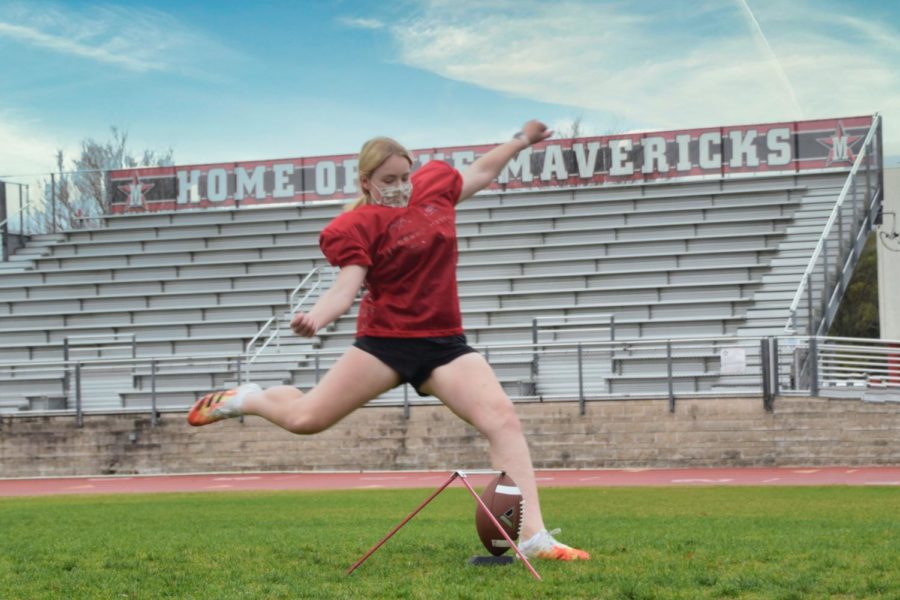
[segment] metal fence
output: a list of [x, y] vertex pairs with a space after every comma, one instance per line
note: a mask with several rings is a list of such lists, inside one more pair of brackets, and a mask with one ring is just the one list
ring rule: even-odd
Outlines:
[[876, 342], [851, 338], [811, 338], [814, 343], [807, 346], [810, 366], [815, 370], [806, 375], [811, 394], [838, 397], [861, 397], [870, 401], [888, 401], [900, 399], [900, 340], [880, 340]]
[[4, 249], [0, 261], [7, 262], [10, 254], [24, 245], [26, 237], [74, 230], [95, 229], [103, 226], [103, 216], [107, 211], [108, 201], [107, 196], [112, 188], [108, 176], [109, 170], [90, 169], [75, 171], [66, 171], [0, 176], [0, 248]]
[[[632, 398], [666, 398], [673, 412], [680, 398], [759, 397], [765, 410], [773, 410], [777, 396], [800, 395], [851, 398], [879, 402], [900, 402], [900, 341], [819, 337], [781, 336], [758, 338], [728, 337], [686, 339], [630, 340], [582, 343], [569, 341], [481, 346], [477, 348], [495, 368], [520, 362], [528, 379], [533, 356], [537, 356], [538, 368], [528, 384], [509, 394], [515, 402], [578, 401], [582, 415], [588, 402]], [[106, 358], [60, 361], [35, 361], [25, 364], [0, 364], [0, 373], [6, 385], [18, 381], [27, 387], [32, 380], [60, 381], [59, 394], [37, 398], [30, 410], [20, 410], [6, 415], [71, 414], [81, 425], [85, 412], [83, 380], [124, 369], [134, 378], [142, 378], [141, 390], [124, 390], [123, 394], [141, 391], [144, 398], [94, 412], [150, 413], [154, 425], [162, 411], [185, 411], [195, 398], [210, 390], [197, 388], [190, 398], [172, 403], [163, 399], [159, 387], [176, 372], [202, 373], [216, 371], [222, 373], [219, 381], [229, 379], [237, 385], [246, 380], [242, 369], [247, 355], [201, 355], [189, 357]], [[318, 351], [297, 358], [314, 364], [317, 380], [343, 351]], [[406, 393], [393, 399], [376, 399], [372, 405], [403, 405], [408, 416], [411, 406], [437, 402]], [[257, 361], [283, 360], [285, 356], [267, 357], [261, 354]]]
[[39, 206], [39, 202], [32, 198], [30, 184], [5, 181], [0, 181], [0, 205], [3, 211], [3, 217], [0, 221], [0, 227], [4, 232], [19, 235], [25, 235], [36, 232], [35, 224], [37, 220], [34, 215]]

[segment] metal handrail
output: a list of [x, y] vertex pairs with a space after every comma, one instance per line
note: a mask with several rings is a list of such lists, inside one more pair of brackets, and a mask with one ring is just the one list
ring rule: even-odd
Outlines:
[[[253, 338], [250, 340], [246, 346], [245, 353], [249, 354], [252, 347], [262, 336], [265, 332], [279, 317], [277, 314], [272, 317], [266, 321], [266, 322]], [[272, 339], [270, 335], [269, 341], [267, 339], [266, 345]]]
[[[615, 342], [615, 314], [604, 313], [603, 314], [553, 315], [532, 318], [532, 341], [537, 344], [537, 337], [540, 331], [540, 327], [541, 323], [550, 325], [554, 324], [561, 325], [565, 325], [572, 321], [585, 320], [590, 322], [582, 324], [589, 326], [587, 329], [576, 329], [571, 331], [599, 331], [605, 329], [609, 329], [610, 333], [610, 340]], [[607, 327], [590, 327], [592, 325], [602, 325], [602, 320], [606, 320]]]
[[537, 376], [538, 372], [538, 360], [539, 356], [538, 347], [540, 335], [540, 322], [559, 321], [561, 325], [565, 325], [568, 320], [585, 320], [594, 321], [586, 323], [588, 326], [593, 325], [600, 320], [607, 320], [609, 324], [607, 328], [599, 327], [577, 328], [569, 332], [584, 333], [594, 331], [601, 331], [608, 328], [611, 342], [615, 340], [615, 316], [612, 314], [587, 314], [583, 315], [551, 315], [532, 318], [532, 347], [531, 373], [533, 378]]
[[[275, 340], [276, 346], [280, 346], [281, 328], [282, 319], [286, 315], [294, 315], [312, 295], [316, 291], [323, 285], [322, 267], [316, 267], [309, 272], [291, 292], [288, 299], [288, 311], [284, 314], [276, 314], [267, 321], [245, 347], [244, 360], [245, 377], [249, 380], [252, 366], [259, 358], [262, 353]], [[304, 296], [295, 303], [295, 299], [300, 292], [315, 275], [316, 279]], [[264, 342], [253, 352], [254, 346], [264, 335], [269, 335]]]
[[[784, 329], [786, 333], [790, 333], [794, 330], [795, 317], [805, 289], [810, 283], [810, 279], [815, 269], [819, 258], [827, 242], [827, 238], [831, 233], [835, 222], [838, 218], [850, 189], [864, 158], [868, 158], [869, 154], [868, 149], [878, 129], [881, 119], [880, 115], [876, 113], [862, 146], [862, 150], [859, 152], [826, 223], [820, 236], [814, 251], [808, 263], [789, 308], [789, 317]], [[874, 195], [880, 193], [876, 189]]]
[[[205, 353], [176, 356], [143, 356], [138, 358], [118, 357], [88, 357], [76, 360], [63, 360], [55, 359], [30, 361], [26, 363], [16, 362], [0, 362], [0, 370], [9, 368], [35, 370], [57, 366], [63, 367], [78, 363], [84, 365], [118, 365], [141, 364], [154, 360], [159, 363], [165, 363], [174, 365], [201, 362], [205, 361], [219, 363], [232, 362], [244, 355], [232, 353]], [[530, 352], [536, 345], [529, 343], [506, 343], [499, 342], [488, 344], [472, 344], [473, 348], [481, 350], [489, 350], [491, 355], [503, 354], [505, 350], [510, 354], [518, 354]], [[584, 349], [608, 348], [612, 345], [645, 346], [652, 348], [664, 348], [666, 340], [651, 340], [643, 339], [614, 342], [603, 341], [579, 342]], [[713, 343], [756, 342], [757, 338], [729, 336], [725, 337], [691, 338], [680, 338], [675, 341], [679, 344], [704, 343]], [[575, 341], [554, 341], [537, 344], [542, 348], [553, 350], [570, 350], [576, 347], [579, 343]], [[344, 349], [325, 350], [319, 349], [318, 354], [325, 356], [338, 356], [344, 353]]]
[[[900, 401], [900, 341], [798, 336], [761, 337], [710, 336], [711, 337], [609, 341], [572, 341], [539, 343], [542, 354], [569, 357], [566, 367], [578, 366], [578, 379], [564, 382], [563, 388], [551, 380], [552, 391], [539, 391], [535, 387], [514, 397], [521, 401], [577, 399], [583, 411], [586, 402], [614, 398], [668, 398], [672, 411], [677, 397], [730, 397], [761, 393], [766, 410], [772, 410], [772, 403], [777, 395], [821, 395], [835, 394], [879, 401]], [[50, 370], [49, 366], [58, 366], [74, 373], [75, 416], [78, 423], [85, 411], [80, 401], [82, 380], [79, 375], [87, 371], [108, 369], [112, 366], [149, 366], [152, 382], [160, 367], [222, 365], [230, 372], [233, 362], [242, 360], [243, 354], [202, 353], [189, 356], [122, 358], [98, 358], [62, 361], [57, 360], [12, 364], [12, 378]], [[698, 372], [687, 365], [673, 370], [673, 361], [686, 356], [685, 352], [703, 348], [713, 353], [725, 346], [736, 343], [757, 347], [752, 366], [746, 374], [750, 379], [733, 389], [722, 387], [713, 379], [711, 388], [677, 389], [674, 384], [687, 378], [716, 378], [722, 375], [713, 364]], [[614, 391], [606, 386], [615, 376], [589, 366], [591, 354], [599, 352], [614, 353], [622, 347], [636, 348], [645, 353], [634, 359], [658, 360], [660, 350], [665, 350], [668, 367], [648, 375], [657, 381], [656, 387], [644, 392]], [[534, 343], [498, 343], [494, 344], [473, 344], [486, 356], [516, 356], [527, 362]], [[316, 370], [322, 364], [327, 368], [331, 361], [344, 353], [344, 349], [316, 350]], [[120, 409], [122, 413], [146, 412], [157, 413], [157, 392], [154, 384], [149, 407]], [[73, 408], [29, 411], [21, 414], [73, 414]], [[808, 356], [811, 367], [805, 379], [796, 359]], [[283, 356], [261, 356], [263, 362], [283, 360]], [[658, 387], [668, 380], [668, 392]], [[855, 357], [849, 354], [850, 348], [858, 353]]]
[[[289, 305], [290, 313], [293, 314], [308, 300], [312, 293], [321, 287], [323, 280], [322, 276], [323, 268], [319, 267], [316, 267], [299, 283], [291, 293], [289, 297]], [[294, 299], [305, 284], [314, 274], [318, 275], [316, 282], [298, 302], [294, 303]]]
[[153, 356], [131, 357], [88, 357], [76, 359], [54, 359], [35, 361], [11, 363], [0, 363], [0, 371], [7, 369], [12, 369], [24, 371], [48, 369], [52, 367], [65, 367], [78, 363], [83, 365], [112, 366], [132, 365], [146, 363], [152, 360], [158, 363], [170, 363], [174, 365], [208, 362], [213, 363], [232, 361], [241, 356], [234, 353], [225, 354], [211, 353], [188, 356]]
[[[165, 355], [143, 356], [137, 359], [124, 358], [78, 359], [82, 363], [94, 362], [111, 363], [125, 363], [142, 362], [153, 359], [159, 362], [186, 362], [194, 360], [234, 360], [241, 355], [233, 353], [203, 353], [187, 355]], [[680, 344], [685, 343], [706, 343], [751, 342], [760, 339], [740, 336], [711, 336], [709, 337], [688, 337], [671, 340]], [[664, 338], [658, 339], [643, 339], [623, 340], [614, 342], [602, 341], [581, 342], [583, 347], [618, 345], [637, 346], [652, 346], [666, 343]], [[489, 348], [492, 355], [496, 349], [501, 350], [529, 350], [535, 345], [530, 343], [506, 343], [498, 342], [489, 344], [469, 344], [476, 348]], [[65, 365], [66, 361], [53, 359], [45, 360], [36, 359], [24, 363], [30, 366]], [[571, 341], [549, 341], [538, 344], [542, 347], [573, 347], [579, 342]], [[0, 362], [0, 368], [24, 366], [22, 362]], [[324, 354], [342, 354], [345, 350], [318, 350]], [[791, 338], [807, 339], [805, 336], [785, 336]], [[887, 343], [900, 343], [888, 339]], [[844, 338], [826, 338], [830, 339], [846, 339]]]
[[[247, 344], [245, 348], [245, 353], [249, 355], [252, 347], [276, 321], [281, 317], [277, 314], [266, 321], [257, 333]], [[294, 289], [289, 296], [288, 308], [291, 308], [293, 304], [293, 298], [309, 279], [319, 271], [318, 267], [309, 272]], [[270, 336], [266, 342], [260, 350], [264, 349], [278, 333], [277, 328]], [[259, 352], [257, 352], [253, 358], [257, 356]]]
[[[541, 342], [537, 345], [528, 343], [511, 343], [471, 344], [478, 351], [490, 352], [490, 356], [526, 356], [538, 345], [545, 352], [571, 352], [580, 345], [584, 351], [609, 350], [619, 347], [643, 346], [645, 350], [665, 349], [667, 342], [673, 342], [682, 348], [691, 349], [686, 345], [701, 343], [713, 348], [725, 343], [745, 342], [750, 343], [758, 343], [761, 338], [731, 337], [726, 338], [711, 337], [707, 338], [682, 338], [674, 340], [655, 339], [649, 340], [632, 340], [615, 342], [607, 341], [593, 341], [589, 342], [569, 341]], [[78, 364], [88, 368], [99, 368], [113, 366], [138, 365], [154, 362], [171, 366], [205, 364], [223, 364], [232, 363], [244, 355], [232, 353], [209, 353], [183, 356], [107, 357], [88, 357], [77, 359], [31, 361], [27, 363], [0, 363], [0, 370], [11, 369], [22, 372], [46, 370], [53, 367], [67, 367]], [[346, 349], [320, 350], [315, 351], [322, 357], [337, 357], [345, 353]], [[261, 357], [262, 361], [270, 360], [277, 361], [278, 357]]]
[[[76, 343], [90, 345], [98, 345], [102, 344], [106, 350], [126, 348], [130, 348], [132, 353], [132, 358], [136, 358], [137, 350], [136, 333], [130, 332], [128, 333], [94, 334], [86, 334], [68, 335], [63, 338], [63, 347], [64, 357], [68, 359], [70, 350], [72, 346], [71, 340], [77, 340]], [[128, 346], [112, 346], [111, 343], [123, 338], [127, 340], [130, 339]]]

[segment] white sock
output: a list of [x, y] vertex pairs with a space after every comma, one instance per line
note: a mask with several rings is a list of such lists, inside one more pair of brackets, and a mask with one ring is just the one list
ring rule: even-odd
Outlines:
[[537, 538], [543, 534], [547, 533], [547, 529], [542, 529], [537, 532], [527, 539], [523, 540], [520, 540], [520, 545], [524, 544], [526, 545], [534, 542]]
[[262, 391], [262, 388], [257, 384], [250, 382], [242, 385], [237, 388], [237, 393], [229, 401], [229, 405], [235, 412], [240, 413], [242, 412], [243, 404], [245, 399], [248, 394]]

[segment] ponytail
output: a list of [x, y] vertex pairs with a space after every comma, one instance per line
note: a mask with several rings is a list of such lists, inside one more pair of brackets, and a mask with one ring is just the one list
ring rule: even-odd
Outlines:
[[348, 212], [367, 204], [368, 199], [368, 195], [362, 195], [344, 205], [343, 212]]

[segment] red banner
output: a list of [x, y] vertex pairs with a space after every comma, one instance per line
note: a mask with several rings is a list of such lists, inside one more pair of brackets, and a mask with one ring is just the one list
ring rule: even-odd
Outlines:
[[[489, 188], [496, 191], [606, 185], [704, 178], [729, 178], [755, 174], [850, 168], [873, 121], [870, 116], [809, 121], [775, 123], [549, 140], [525, 150], [514, 157]], [[111, 213], [138, 212], [345, 199], [358, 197], [356, 154], [119, 170], [109, 172], [109, 204]], [[444, 160], [461, 171], [494, 145], [481, 145], [412, 150], [416, 168], [431, 160]]]

